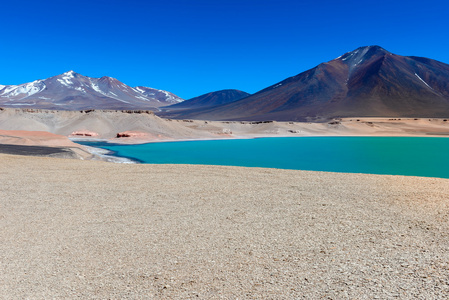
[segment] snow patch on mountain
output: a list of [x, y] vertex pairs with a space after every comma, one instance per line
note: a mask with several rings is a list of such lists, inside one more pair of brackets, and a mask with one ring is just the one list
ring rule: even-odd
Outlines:
[[150, 99], [146, 97], [142, 96], [136, 96], [136, 98], [141, 99], [145, 101], [151, 101], [155, 100], [159, 102], [161, 102], [157, 99]]
[[22, 99], [40, 92], [41, 91], [45, 88], [45, 83], [41, 80], [36, 80], [38, 81], [33, 81], [33, 82], [20, 85], [15, 85], [7, 86], [5, 87], [0, 95], [1, 95], [8, 98], [20, 96]]
[[145, 91], [139, 87], [137, 87], [133, 89], [141, 93], [145, 93]]
[[171, 104], [179, 103], [184, 101], [184, 99], [180, 98], [173, 94], [169, 92], [164, 90], [154, 89], [154, 88], [138, 86], [133, 89], [134, 90], [142, 94], [147, 97], [153, 98], [159, 102], [167, 102]]
[[69, 71], [62, 74], [63, 75], [65, 75], [63, 76], [74, 78], [76, 73], [72, 70]]
[[95, 91], [104, 95], [104, 93], [99, 87], [96, 83], [92, 82], [92, 80], [89, 81], [91, 81], [91, 85], [92, 87]]
[[84, 93], [87, 93], [85, 89], [81, 87], [75, 87], [74, 89]]
[[428, 85], [416, 72], [415, 75], [415, 76], [429, 88], [433, 91], [433, 88]]
[[119, 101], [125, 103], [131, 103], [128, 101], [126, 101], [120, 98], [119, 97], [118, 95], [111, 91], [104, 91], [95, 83], [90, 78], [91, 85], [94, 90], [102, 95]]
[[69, 87], [74, 84], [71, 80], [74, 78], [74, 72], [72, 71], [70, 71], [63, 74], [62, 75], [61, 79], [57, 79], [57, 81], [66, 86]]

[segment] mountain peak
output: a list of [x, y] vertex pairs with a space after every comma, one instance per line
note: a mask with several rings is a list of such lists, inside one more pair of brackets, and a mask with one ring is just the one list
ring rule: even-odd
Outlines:
[[62, 75], [72, 77], [76, 76], [74, 75], [77, 73], [72, 70], [68, 71], [62, 74]]
[[356, 49], [357, 50], [361, 50], [365, 49], [369, 50], [378, 51], [389, 52], [380, 46], [376, 45], [371, 45], [369, 46], [363, 46]]
[[352, 51], [348, 52], [337, 58], [339, 60], [345, 61], [352, 58], [362, 58], [371, 57], [374, 55], [381, 55], [390, 54], [390, 52], [381, 47], [376, 45], [371, 45], [373, 46], [366, 46], [360, 47]]
[[106, 76], [102, 76], [102, 77], [98, 79], [101, 81], [115, 82], [119, 81], [117, 79], [112, 77]]
[[383, 57], [392, 53], [389, 52], [382, 47], [375, 45], [371, 46], [366, 46], [360, 47], [337, 58], [336, 60], [342, 61], [344, 63], [349, 66], [350, 70], [366, 61], [371, 60], [369, 59]]

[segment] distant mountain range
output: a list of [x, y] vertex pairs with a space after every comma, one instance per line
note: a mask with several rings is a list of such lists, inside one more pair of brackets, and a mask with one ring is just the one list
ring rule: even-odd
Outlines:
[[431, 59], [411, 56], [402, 56], [391, 53], [378, 46], [360, 47], [331, 61], [321, 64], [314, 68], [284, 80], [243, 99], [231, 103], [198, 109], [186, 110], [176, 115], [177, 118], [183, 118], [213, 120], [241, 120], [260, 121], [267, 120], [290, 121], [318, 121], [341, 117], [373, 116], [386, 117], [449, 117], [449, 65]]
[[205, 94], [186, 100], [182, 102], [165, 107], [162, 108], [162, 111], [168, 111], [174, 113], [184, 110], [189, 109], [200, 109], [213, 106], [222, 105], [236, 101], [246, 97], [251, 94], [239, 90], [233, 89], [225, 89], [227, 90], [222, 90]]
[[210, 93], [193, 98], [186, 101], [169, 92], [145, 87], [130, 87], [112, 77], [90, 78], [71, 71], [46, 79], [20, 85], [0, 86], [0, 107], [22, 107], [67, 110], [106, 109], [137, 109], [154, 110], [159, 116], [182, 119], [266, 121], [266, 120], [289, 121], [325, 121], [332, 118], [349, 117], [449, 117], [449, 65], [428, 58], [396, 55], [378, 46], [368, 46], [356, 49], [328, 62], [322, 63], [314, 68], [282, 81], [251, 95], [237, 90], [224, 90]]
[[44, 80], [37, 80], [33, 82], [19, 85], [10, 85], [4, 86], [0, 85], [0, 107], [21, 107], [64, 110], [105, 109], [145, 109], [149, 110], [168, 105], [178, 103], [184, 100], [169, 92], [146, 87], [140, 87], [133, 88], [111, 77], [92, 78], [70, 71]]

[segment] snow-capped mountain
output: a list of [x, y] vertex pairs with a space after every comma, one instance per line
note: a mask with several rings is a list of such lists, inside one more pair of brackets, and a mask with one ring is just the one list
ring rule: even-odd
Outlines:
[[76, 73], [73, 70], [60, 75], [19, 85], [0, 85], [0, 107], [22, 107], [65, 110], [104, 109], [148, 109], [152, 110], [162, 106], [170, 105], [184, 101], [175, 95], [165, 91], [144, 87], [133, 88], [113, 78], [105, 76], [100, 78], [92, 78]]

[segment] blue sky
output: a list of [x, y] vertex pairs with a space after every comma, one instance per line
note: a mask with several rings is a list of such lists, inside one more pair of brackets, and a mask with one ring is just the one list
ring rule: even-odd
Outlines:
[[186, 99], [215, 90], [235, 88], [252, 93], [362, 46], [379, 45], [396, 54], [423, 56], [449, 63], [449, 20], [447, 16], [449, 5], [448, 1], [351, 1], [232, 0], [226, 1], [187, 0], [143, 1], [132, 0], [24, 1], [6, 1], [2, 2], [0, 48], [1, 65], [0, 84], [18, 84], [46, 78], [71, 70], [91, 77], [112, 76], [131, 86], [142, 85], [170, 91]]

